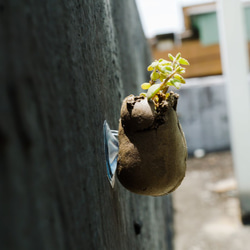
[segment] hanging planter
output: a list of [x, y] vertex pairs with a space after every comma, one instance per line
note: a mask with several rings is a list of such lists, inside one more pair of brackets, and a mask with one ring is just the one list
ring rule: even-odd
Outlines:
[[119, 124], [118, 141], [119, 139], [119, 150], [116, 174], [119, 180], [123, 186], [132, 192], [144, 195], [158, 196], [167, 194], [175, 190], [181, 183], [185, 175], [186, 168], [187, 148], [184, 135], [176, 113], [178, 95], [172, 92], [167, 93], [169, 86], [175, 86], [178, 90], [185, 81], [181, 75], [186, 70], [180, 65], [189, 65], [188, 61], [181, 57], [180, 53], [174, 57], [169, 54], [170, 61], [161, 59], [152, 63], [148, 68], [151, 72], [151, 80], [147, 83], [142, 84], [142, 88], [148, 90], [146, 94], [144, 93], [139, 96], [130, 95], [124, 99], [121, 109], [121, 118]]

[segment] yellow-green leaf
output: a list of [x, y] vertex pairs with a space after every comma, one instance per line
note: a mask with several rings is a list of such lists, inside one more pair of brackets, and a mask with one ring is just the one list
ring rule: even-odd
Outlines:
[[162, 72], [159, 74], [164, 73], [166, 72], [166, 68], [164, 66], [158, 65], [157, 69], [158, 67], [158, 71]]
[[141, 88], [145, 90], [149, 89], [151, 85], [150, 83], [143, 83], [142, 85], [141, 83]]
[[168, 56], [171, 61], [174, 61], [175, 57], [174, 59], [173, 55], [169, 53]]
[[188, 61], [189, 60], [184, 59], [186, 58], [179, 57], [181, 58], [177, 61], [181, 64], [184, 65], [190, 65]]
[[161, 84], [156, 84], [152, 85], [148, 90], [147, 95], [148, 100], [149, 100], [155, 96], [160, 90]]
[[155, 61], [151, 63], [151, 66], [154, 68], [158, 66], [159, 63], [156, 59]]
[[167, 65], [171, 64], [171, 62], [164, 59], [160, 59], [159, 62], [160, 65]]
[[179, 60], [181, 57], [181, 53], [179, 52], [176, 56], [176, 60]]
[[179, 74], [175, 74], [174, 77], [174, 78], [178, 80], [182, 83], [186, 83], [185, 82], [184, 78], [180, 75]]
[[146, 93], [140, 93], [140, 96], [142, 96], [146, 97], [147, 96]]
[[177, 87], [175, 88], [180, 89], [181, 85], [181, 84], [180, 80], [176, 79], [170, 79], [167, 83], [167, 85]]
[[151, 76], [150, 76], [153, 81], [156, 81], [159, 77], [159, 73], [158, 73], [154, 71], [154, 72], [151, 73]]
[[172, 72], [173, 71], [173, 67], [168, 65], [164, 67], [167, 69], [165, 70], [169, 70], [167, 71]]
[[154, 68], [150, 65], [151, 66], [148, 66], [147, 70], [150, 71], [154, 70], [152, 69]]
[[173, 83], [176, 88], [179, 89], [180, 89], [181, 85], [181, 83], [179, 82], [175, 82]]
[[159, 78], [162, 83], [166, 78], [166, 75], [162, 74], [160, 74], [160, 78]]
[[180, 82], [181, 83], [186, 83], [185, 79], [183, 78], [184, 77], [178, 74], [174, 74], [174, 78]]

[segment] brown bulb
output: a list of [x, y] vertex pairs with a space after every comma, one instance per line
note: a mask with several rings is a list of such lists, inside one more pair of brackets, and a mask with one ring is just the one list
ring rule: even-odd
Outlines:
[[186, 167], [187, 150], [185, 138], [177, 117], [176, 110], [178, 95], [171, 93], [167, 100], [162, 103], [161, 107], [156, 110], [152, 101], [148, 102], [147, 98], [130, 95], [124, 99], [121, 109], [121, 118], [119, 124], [119, 151], [117, 172], [117, 176], [122, 185], [127, 189], [135, 193], [145, 195], [158, 196], [167, 194], [175, 190], [181, 183], [185, 175]]

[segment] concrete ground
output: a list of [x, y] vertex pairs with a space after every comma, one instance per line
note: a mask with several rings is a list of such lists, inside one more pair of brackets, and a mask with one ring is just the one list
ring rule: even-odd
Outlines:
[[174, 242], [175, 246], [175, 250], [246, 250], [250, 249], [250, 226], [243, 226], [241, 222], [239, 201], [237, 197], [237, 187], [233, 169], [232, 158], [230, 152], [221, 152], [219, 153], [211, 153], [202, 158], [192, 158], [188, 160], [186, 177], [180, 187], [173, 193], [173, 197], [175, 214], [174, 221], [175, 219], [175, 237]]

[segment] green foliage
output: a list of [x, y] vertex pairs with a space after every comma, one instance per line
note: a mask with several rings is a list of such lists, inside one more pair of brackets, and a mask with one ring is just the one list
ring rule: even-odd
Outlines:
[[[147, 70], [152, 72], [150, 76], [150, 81], [141, 85], [142, 89], [148, 90], [146, 95], [149, 101], [152, 98], [156, 105], [158, 103], [156, 102], [164, 96], [167, 97], [167, 93], [169, 86], [175, 86], [178, 90], [181, 86], [181, 84], [185, 84], [185, 80], [181, 74], [185, 73], [185, 68], [181, 65], [189, 65], [189, 63], [186, 59], [181, 57], [181, 53], [179, 53], [175, 56], [168, 54], [170, 61], [163, 59], [156, 60], [148, 66]], [[161, 98], [158, 98], [160, 94]]]
[[147, 98], [150, 99], [154, 97], [160, 90], [161, 86], [161, 84], [155, 84], [151, 86], [148, 90], [147, 94]]

